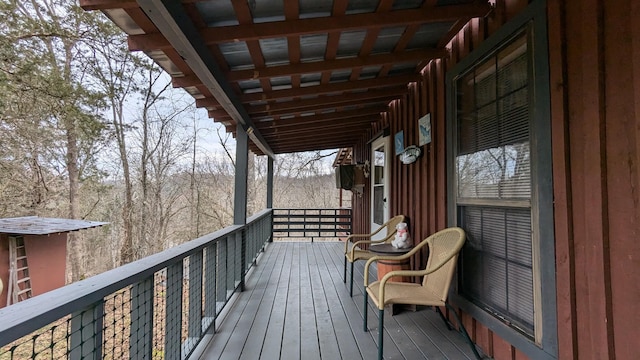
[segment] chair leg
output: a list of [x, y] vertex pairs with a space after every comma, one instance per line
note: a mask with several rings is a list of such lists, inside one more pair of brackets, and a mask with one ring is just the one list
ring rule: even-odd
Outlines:
[[379, 311], [379, 317], [378, 338], [378, 360], [382, 360], [383, 358], [383, 351], [384, 319], [384, 309], [380, 310]]
[[450, 331], [453, 330], [449, 322], [444, 316], [439, 306], [434, 306], [436, 312], [438, 313], [445, 324]]
[[478, 359], [482, 359], [482, 358], [478, 352], [475, 345], [471, 339], [469, 335], [461, 321], [456, 311], [455, 310], [449, 303], [445, 302], [446, 307], [453, 313], [455, 318], [458, 323], [460, 330], [468, 344], [469, 344], [477, 360]]
[[353, 295], [353, 286], [354, 268], [354, 262], [351, 262], [350, 269], [350, 297], [354, 296]]
[[363, 318], [363, 328], [364, 332], [368, 332], [368, 323], [367, 325], [368, 319], [368, 294], [366, 291], [366, 287], [363, 295], [364, 299]]
[[343, 279], [343, 283], [347, 284], [346, 283], [347, 267], [347, 259], [345, 255], [344, 262], [344, 266]]

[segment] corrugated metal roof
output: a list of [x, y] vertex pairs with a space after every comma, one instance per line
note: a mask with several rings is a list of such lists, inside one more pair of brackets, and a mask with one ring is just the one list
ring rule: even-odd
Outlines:
[[55, 218], [47, 218], [35, 216], [8, 218], [0, 219], [0, 233], [11, 234], [34, 235], [45, 235], [68, 232], [97, 227], [108, 224], [108, 222], [103, 222]]
[[[382, 119], [381, 113], [371, 114], [368, 123], [360, 116], [350, 118], [341, 116], [341, 112], [373, 106], [382, 106], [405, 95], [397, 92], [398, 87], [418, 80], [421, 68], [431, 60], [449, 56], [445, 45], [471, 18], [486, 16], [492, 8], [486, 0], [244, 0], [184, 0], [180, 2], [101, 0], [80, 0], [81, 5], [87, 9], [99, 8], [109, 14], [116, 24], [129, 34], [130, 48], [144, 51], [176, 79], [174, 83], [188, 90], [209, 112], [209, 116], [226, 125], [228, 131], [235, 132], [238, 126], [251, 127], [260, 138], [254, 137], [251, 149], [257, 153], [282, 153], [353, 146], [371, 128], [371, 124]], [[337, 95], [344, 99], [341, 103], [329, 98], [325, 94]], [[184, 38], [202, 45], [185, 44]], [[281, 107], [282, 102], [289, 102], [292, 106]], [[316, 113], [322, 119], [307, 116]], [[335, 119], [323, 114], [335, 113]], [[202, 61], [195, 61], [191, 57], [198, 56]], [[337, 123], [351, 126], [341, 128]], [[379, 96], [387, 90], [388, 96]], [[274, 119], [266, 122], [259, 119]]]

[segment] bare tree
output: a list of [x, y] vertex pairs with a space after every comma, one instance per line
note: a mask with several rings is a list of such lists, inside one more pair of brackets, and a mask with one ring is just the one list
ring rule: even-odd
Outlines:
[[128, 99], [138, 95], [146, 72], [150, 74], [154, 72], [149, 62], [134, 55], [128, 50], [126, 38], [110, 21], [102, 24], [101, 31], [91, 35], [94, 39], [91, 43], [92, 55], [88, 62], [91, 66], [91, 73], [96, 80], [96, 85], [104, 94], [109, 110], [109, 121], [111, 131], [116, 143], [122, 172], [124, 189], [124, 202], [121, 207], [122, 229], [122, 238], [119, 253], [119, 263], [126, 263], [134, 260], [137, 256], [134, 252], [134, 226], [132, 217], [134, 209], [134, 188], [128, 151], [128, 134], [133, 128], [132, 120], [128, 118], [125, 109], [129, 104]]
[[164, 98], [170, 95], [171, 83], [166, 81], [160, 84], [161, 72], [149, 72], [148, 85], [144, 100], [140, 123], [139, 137], [141, 150], [140, 166], [141, 200], [140, 216], [141, 244], [145, 246], [145, 252], [162, 250], [171, 235], [168, 231], [171, 219], [185, 206], [176, 200], [182, 195], [180, 187], [172, 185], [171, 178], [184, 170], [179, 166], [184, 166], [190, 152], [192, 139], [180, 124], [180, 119], [192, 106], [190, 102], [185, 102], [178, 98]]
[[[71, 218], [79, 218], [78, 195], [81, 179], [92, 167], [94, 148], [100, 140], [101, 133], [104, 128], [95, 110], [101, 108], [100, 96], [89, 87], [84, 86], [83, 79], [86, 75], [85, 68], [82, 59], [85, 47], [81, 40], [81, 35], [94, 29], [95, 21], [94, 15], [81, 12], [74, 3], [58, 3], [51, 0], [9, 1], [2, 3], [3, 36], [10, 46], [3, 46], [4, 53], [19, 64], [13, 69], [5, 70], [16, 82], [26, 81], [29, 90], [47, 100], [49, 115], [45, 118], [40, 119], [40, 123], [53, 125], [52, 131], [59, 140], [48, 145], [62, 144], [59, 154], [65, 169], [67, 184], [67, 216]], [[73, 246], [74, 235], [70, 236], [69, 259], [74, 280], [81, 276], [80, 255]], [[33, 155], [34, 164], [38, 164], [39, 153]]]

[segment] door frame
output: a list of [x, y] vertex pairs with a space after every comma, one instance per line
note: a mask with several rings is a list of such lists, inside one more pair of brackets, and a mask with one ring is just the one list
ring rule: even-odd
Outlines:
[[[371, 175], [370, 214], [370, 231], [372, 232], [376, 230], [385, 222], [390, 218], [390, 211], [389, 207], [390, 201], [390, 182], [391, 148], [391, 136], [381, 136], [371, 142]], [[379, 224], [374, 221], [375, 214], [374, 187], [383, 185], [383, 202], [384, 206], [383, 211], [383, 221]], [[375, 151], [382, 148], [384, 152], [383, 179], [382, 184], [375, 185], [376, 175]], [[372, 240], [379, 240], [384, 238], [388, 234], [384, 233], [381, 233], [372, 238]]]

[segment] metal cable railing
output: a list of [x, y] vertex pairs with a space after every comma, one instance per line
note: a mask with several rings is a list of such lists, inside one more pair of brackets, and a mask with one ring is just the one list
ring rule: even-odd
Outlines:
[[244, 283], [244, 277], [272, 236], [272, 210], [268, 209], [247, 220], [246, 226], [232, 226], [140, 260], [18, 303], [0, 310], [0, 360], [11, 359], [184, 359], [190, 356], [205, 334], [212, 333], [216, 319], [235, 291], [240, 290]]

